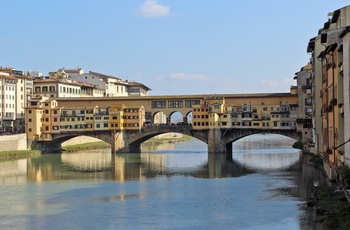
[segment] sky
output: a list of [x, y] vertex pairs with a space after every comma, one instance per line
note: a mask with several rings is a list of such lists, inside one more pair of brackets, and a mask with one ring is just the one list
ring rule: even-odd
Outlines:
[[310, 55], [305, 51], [310, 38], [315, 37], [328, 19], [328, 13], [349, 5], [349, 1], [341, 0], [295, 0], [291, 1], [265, 0], [248, 0], [244, 1], [230, 0], [59, 0], [17, 0], [9, 1], [1, 0], [0, 66], [13, 68], [24, 71], [40, 71], [45, 75], [60, 68], [70, 69], [80, 67], [86, 72], [92, 71], [114, 76], [124, 80], [140, 82], [151, 89], [149, 95], [235, 94], [248, 93], [290, 92], [290, 86], [295, 84], [294, 75], [309, 62]]

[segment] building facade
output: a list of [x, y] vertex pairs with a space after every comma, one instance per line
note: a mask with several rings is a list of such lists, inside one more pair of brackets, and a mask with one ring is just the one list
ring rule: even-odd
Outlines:
[[328, 20], [318, 32], [317, 36], [310, 39], [307, 49], [307, 52], [311, 54], [310, 62], [312, 66], [311, 70], [311, 74], [313, 97], [313, 127], [314, 133], [313, 137], [315, 145], [312, 150], [325, 158], [325, 169], [329, 177], [334, 179], [336, 175], [336, 168], [343, 165], [350, 166], [350, 144], [347, 143], [350, 141], [349, 104], [349, 65], [350, 61], [349, 57], [350, 49], [349, 35], [350, 27], [350, 6], [346, 6], [331, 13]]

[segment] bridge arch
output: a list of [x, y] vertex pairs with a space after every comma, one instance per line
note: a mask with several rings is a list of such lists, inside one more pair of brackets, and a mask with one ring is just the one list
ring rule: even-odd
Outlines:
[[225, 144], [231, 144], [236, 141], [242, 138], [257, 134], [278, 134], [284, 136], [289, 137], [297, 141], [301, 140], [302, 134], [299, 132], [294, 131], [296, 130], [283, 130], [263, 129], [229, 129], [231, 130], [224, 131], [223, 134], [225, 140]]
[[167, 123], [167, 119], [166, 114], [165, 114], [161, 111], [160, 110], [155, 112], [152, 115], [152, 124], [165, 124]]
[[37, 149], [42, 151], [45, 152], [61, 152], [62, 150], [62, 143], [73, 138], [81, 136], [86, 136], [93, 137], [100, 140], [105, 142], [111, 145], [111, 147], [115, 146], [115, 133], [114, 131], [104, 130], [101, 130], [97, 131], [83, 131], [79, 132], [79, 131], [73, 133], [71, 132], [62, 132], [58, 134], [52, 134], [52, 141], [42, 141], [36, 142], [33, 148], [33, 149]]
[[124, 133], [125, 147], [116, 151], [119, 152], [134, 152], [136, 153], [141, 151], [141, 144], [145, 141], [155, 136], [166, 133], [178, 133], [194, 137], [205, 143], [208, 143], [208, 136], [206, 131], [198, 130], [199, 131], [193, 130], [191, 126], [183, 125], [166, 125], [162, 126], [152, 126], [146, 127], [141, 131], [135, 131], [133, 132], [129, 131]]
[[37, 149], [46, 152], [50, 152], [61, 151], [61, 144], [65, 141], [78, 136], [90, 136], [101, 140], [111, 145], [112, 152], [137, 153], [141, 152], [141, 144], [146, 140], [157, 135], [167, 133], [179, 133], [194, 137], [208, 144], [208, 153], [213, 154], [228, 153], [232, 153], [232, 143], [237, 140], [250, 135], [262, 133], [273, 134], [280, 134], [300, 141], [302, 134], [293, 129], [286, 130], [270, 129], [220, 129], [199, 129], [201, 130], [192, 129], [192, 125], [163, 125], [161, 126], [143, 126], [143, 128], [139, 130], [121, 130], [123, 131], [110, 130], [63, 132], [55, 134], [52, 134], [52, 141], [38, 141], [33, 149]]

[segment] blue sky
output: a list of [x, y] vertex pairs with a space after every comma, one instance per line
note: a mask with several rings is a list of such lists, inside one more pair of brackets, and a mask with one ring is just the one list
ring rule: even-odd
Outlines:
[[290, 86], [295, 83], [293, 79], [295, 73], [308, 62], [310, 55], [305, 52], [309, 39], [317, 35], [318, 31], [328, 19], [327, 14], [348, 5], [349, 1], [341, 0], [307, 0], [280, 1], [274, 0], [249, 0], [245, 1], [223, 0], [95, 0], [50, 0], [17, 0], [1, 2], [0, 66], [13, 67], [19, 70], [41, 71], [45, 75], [60, 68], [75, 68], [79, 66], [88, 72], [89, 70], [115, 76], [125, 80], [141, 82], [151, 88], [150, 95], [245, 93], [289, 92]]

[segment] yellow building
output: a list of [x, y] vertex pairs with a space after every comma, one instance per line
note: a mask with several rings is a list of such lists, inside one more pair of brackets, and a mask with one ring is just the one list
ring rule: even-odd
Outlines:
[[42, 104], [43, 99], [41, 98], [32, 98], [29, 103], [29, 106], [25, 108], [25, 131], [29, 140], [37, 140], [42, 137], [42, 116], [44, 112], [43, 103]]
[[124, 111], [125, 105], [121, 104], [112, 104], [110, 110], [109, 115], [110, 123], [110, 127], [108, 127], [112, 130], [122, 130], [124, 129], [123, 125], [124, 121]]
[[26, 119], [25, 123], [28, 140], [52, 141], [52, 134], [56, 134], [73, 132], [101, 130], [140, 130], [145, 123], [145, 111], [144, 106], [126, 107], [122, 104], [113, 104], [109, 107], [91, 106], [84, 107], [84, 106], [65, 107], [59, 106], [56, 100], [41, 97], [30, 100], [30, 106], [25, 108]]
[[192, 117], [193, 129], [197, 130], [204, 129], [210, 129], [251, 128], [260, 129], [264, 128], [271, 129], [296, 129], [296, 117], [297, 103], [289, 104], [286, 100], [284, 104], [282, 101], [276, 101], [276, 97], [267, 98], [259, 104], [257, 104], [255, 99], [250, 99], [249, 102], [241, 101], [234, 105], [228, 105], [226, 101], [223, 97], [214, 97], [210, 98], [206, 98], [203, 102], [203, 104], [192, 106], [192, 110], [193, 118]]
[[125, 130], [140, 130], [145, 123], [146, 119], [145, 118], [145, 110], [143, 106], [139, 107], [128, 107], [123, 109], [123, 115], [124, 121], [123, 126]]

